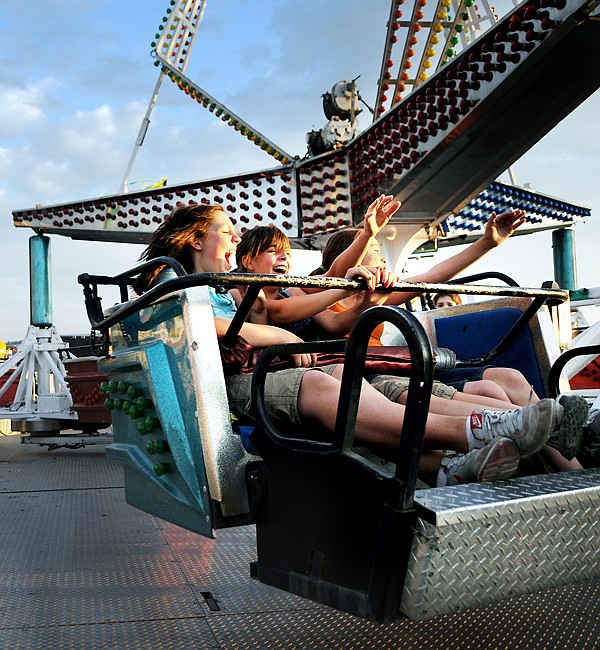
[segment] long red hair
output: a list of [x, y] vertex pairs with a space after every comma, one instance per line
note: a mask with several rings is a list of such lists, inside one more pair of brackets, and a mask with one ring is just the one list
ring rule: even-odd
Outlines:
[[[148, 246], [140, 257], [140, 261], [150, 261], [158, 257], [166, 256], [171, 257], [178, 261], [188, 273], [193, 272], [193, 261], [190, 252], [190, 244], [198, 242], [205, 237], [216, 212], [223, 210], [219, 205], [193, 203], [176, 207], [162, 224], [154, 232]], [[145, 273], [141, 274], [134, 288], [139, 295], [152, 287], [159, 273], [166, 267], [162, 265]]]

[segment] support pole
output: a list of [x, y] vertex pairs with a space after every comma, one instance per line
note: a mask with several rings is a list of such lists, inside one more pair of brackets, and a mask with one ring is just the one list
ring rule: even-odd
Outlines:
[[561, 288], [569, 290], [577, 290], [576, 263], [574, 233], [572, 229], [562, 228], [552, 231], [552, 238], [554, 269], [555, 280]]
[[129, 160], [120, 188], [120, 193], [125, 193], [129, 191], [129, 176], [133, 167], [137, 154], [143, 144], [150, 122], [150, 116], [157, 100], [159, 91], [165, 75], [161, 70], [159, 75], [151, 98], [144, 117]]
[[18, 347], [17, 352], [0, 366], [0, 378], [5, 378], [0, 387], [0, 399], [12, 388], [14, 395], [11, 405], [0, 408], [0, 419], [12, 419], [12, 431], [27, 432], [32, 436], [54, 431], [60, 431], [66, 421], [70, 422], [79, 419], [73, 408], [73, 400], [66, 378], [66, 370], [60, 355], [67, 351], [68, 345], [61, 339], [52, 322], [50, 238], [39, 233], [29, 239], [30, 275], [30, 325], [24, 339]]
[[47, 236], [36, 234], [29, 239], [30, 285], [30, 324], [39, 327], [48, 327], [52, 325], [51, 268], [50, 240]]

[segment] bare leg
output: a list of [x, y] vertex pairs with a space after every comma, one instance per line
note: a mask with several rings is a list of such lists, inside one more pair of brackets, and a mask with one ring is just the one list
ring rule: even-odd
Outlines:
[[[391, 446], [398, 445], [405, 411], [404, 406], [390, 401], [366, 382], [363, 381], [356, 425], [356, 440]], [[303, 377], [298, 401], [298, 410], [303, 417], [315, 419], [330, 430], [334, 429], [340, 388], [340, 381], [334, 377], [321, 372], [306, 372]], [[449, 416], [430, 413], [427, 420], [425, 440], [426, 447], [430, 449], [452, 449], [463, 453], [468, 451], [468, 444], [466, 434], [466, 417]]]
[[441, 462], [444, 455], [441, 451], [429, 450], [422, 453], [419, 466], [419, 478], [431, 486], [436, 486]]
[[478, 408], [483, 407], [494, 410], [500, 410], [513, 409], [517, 406], [508, 400], [500, 400], [484, 396], [474, 393], [475, 394], [470, 394], [457, 391], [452, 397], [452, 401], [459, 402], [466, 402], [471, 404], [475, 403]]
[[[458, 392], [453, 395], [452, 400], [443, 399], [432, 395], [430, 406], [430, 412], [448, 415], [464, 415], [468, 417], [472, 412], [483, 407], [495, 410], [510, 410], [518, 407], [508, 402], [503, 402], [478, 395], [469, 395]], [[557, 471], [575, 471], [583, 468], [577, 459], [568, 460], [557, 450], [547, 445], [541, 452], [545, 460]], [[402, 404], [406, 404], [407, 391], [403, 391], [398, 400]], [[531, 403], [540, 401], [534, 391], [532, 394]], [[483, 382], [470, 382], [474, 385], [490, 382]]]
[[[432, 395], [430, 406], [430, 412], [452, 415], [464, 415], [468, 417], [472, 412], [483, 407], [495, 410], [507, 410], [518, 408], [516, 405], [476, 395], [467, 395], [457, 391], [451, 400], [436, 397]], [[541, 452], [547, 463], [557, 471], [575, 471], [583, 468], [577, 459], [568, 460], [557, 450], [547, 445]], [[407, 391], [403, 391], [398, 400], [402, 405], [406, 403]], [[537, 394], [533, 393], [531, 403], [539, 401]]]
[[511, 402], [507, 392], [498, 384], [490, 380], [478, 380], [476, 381], [470, 381], [465, 384], [463, 388], [463, 393], [470, 395], [476, 395], [506, 402]]
[[530, 403], [536, 403], [539, 399], [526, 379], [520, 371], [510, 368], [487, 368], [483, 374], [484, 380], [487, 379], [492, 381], [502, 388], [508, 397], [508, 400], [514, 404], [524, 406]]
[[[430, 403], [429, 412], [445, 415], [463, 416], [467, 417], [474, 411], [483, 408], [487, 408], [491, 410], [510, 410], [518, 407], [508, 402], [504, 402], [474, 395], [465, 395], [464, 393], [456, 392], [451, 400], [432, 395]], [[408, 393], [408, 391], [404, 391], [398, 398], [398, 402], [405, 405]]]
[[[511, 402], [520, 406], [538, 402], [539, 398], [520, 371], [509, 368], [488, 368], [483, 372], [483, 377], [488, 380], [496, 383], [506, 394]], [[575, 471], [583, 468], [577, 459], [568, 460], [557, 450], [547, 445], [541, 452], [546, 461], [557, 471]], [[480, 382], [469, 382], [466, 386], [475, 385]]]
[[540, 453], [557, 471], [574, 471], [583, 469], [583, 467], [579, 461], [575, 458], [568, 460], [557, 450], [547, 445]]

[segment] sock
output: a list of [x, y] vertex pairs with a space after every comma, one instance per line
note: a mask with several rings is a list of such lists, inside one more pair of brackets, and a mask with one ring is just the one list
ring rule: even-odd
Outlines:
[[436, 483], [436, 487], [442, 487], [446, 486], [447, 482], [447, 468], [443, 466], [445, 465], [440, 465], [440, 468], [438, 472]]
[[467, 417], [466, 422], [466, 434], [469, 451], [479, 448], [485, 445], [482, 434], [482, 411], [473, 411], [470, 416]]

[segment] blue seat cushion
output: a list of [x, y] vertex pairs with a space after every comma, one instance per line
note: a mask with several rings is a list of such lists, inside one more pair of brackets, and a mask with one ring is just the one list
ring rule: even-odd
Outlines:
[[[522, 311], [514, 308], [501, 308], [488, 311], [468, 313], [445, 318], [438, 318], [434, 320], [438, 346], [449, 348], [456, 353], [457, 359], [464, 360], [482, 357], [494, 348], [506, 335], [521, 315]], [[544, 396], [543, 384], [529, 328], [525, 328], [519, 335], [511, 347], [490, 363], [495, 366], [515, 368], [523, 373], [538, 395]]]

